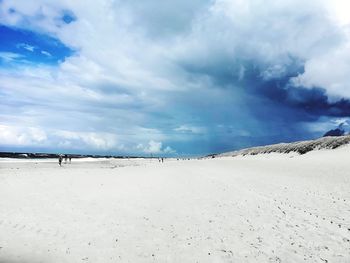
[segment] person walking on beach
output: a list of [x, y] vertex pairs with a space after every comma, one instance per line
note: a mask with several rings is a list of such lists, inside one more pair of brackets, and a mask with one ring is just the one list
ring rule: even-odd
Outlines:
[[62, 155], [59, 155], [59, 161], [58, 159], [59, 163], [59, 166], [62, 166], [62, 158], [63, 160]]
[[72, 159], [70, 155], [69, 159], [69, 163], [71, 163], [71, 159]]

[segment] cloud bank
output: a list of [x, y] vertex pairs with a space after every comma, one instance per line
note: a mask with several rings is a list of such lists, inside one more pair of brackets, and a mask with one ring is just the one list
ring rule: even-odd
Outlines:
[[349, 87], [350, 59], [350, 22], [343, 10], [350, 7], [347, 1], [313, 0], [305, 2], [300, 0], [272, 1], [253, 0], [179, 1], [150, 1], [139, 3], [132, 1], [34, 1], [2, 1], [0, 5], [1, 34], [14, 36], [0, 45], [0, 95], [3, 102], [0, 106], [0, 135], [2, 148], [20, 147], [33, 149], [141, 154], [159, 153], [165, 154], [202, 154], [234, 149], [247, 146], [316, 137], [327, 131], [317, 127], [331, 128], [336, 119], [350, 117], [350, 91]]

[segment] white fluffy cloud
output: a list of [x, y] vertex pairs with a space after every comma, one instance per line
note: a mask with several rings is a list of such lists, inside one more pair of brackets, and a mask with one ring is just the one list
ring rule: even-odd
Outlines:
[[28, 51], [33, 52], [35, 48], [34, 46], [29, 45], [25, 43], [21, 43], [17, 45], [18, 48], [22, 48]]
[[3, 145], [13, 145], [17, 146], [26, 145], [40, 145], [46, 142], [47, 138], [47, 137], [46, 133], [38, 128], [34, 127], [13, 127], [5, 125], [0, 125], [0, 141], [1, 141]]
[[[121, 140], [123, 137], [115, 134], [103, 132], [75, 132], [67, 130], [50, 130], [46, 131], [36, 127], [22, 127], [16, 126], [0, 125], [0, 140], [4, 146], [11, 145], [15, 146], [38, 147], [50, 147], [54, 141], [56, 150], [77, 150], [81, 151], [85, 149], [89, 149], [95, 151], [108, 151], [112, 150], [122, 152], [133, 152], [129, 150], [134, 148], [137, 152], [151, 154], [170, 154], [175, 152], [170, 146], [163, 146], [163, 142], [151, 140], [144, 144], [140, 143], [136, 144], [137, 141], [143, 141], [144, 137], [135, 136], [135, 141], [128, 144], [126, 149]], [[143, 130], [143, 132], [148, 132], [151, 130]], [[127, 142], [124, 137], [123, 142]], [[138, 131], [141, 132], [142, 128]]]
[[293, 84], [297, 86], [314, 87], [318, 87], [325, 88], [330, 96], [350, 98], [350, 80], [349, 76], [350, 72], [350, 37], [349, 42], [318, 56], [312, 58], [305, 63], [305, 72], [293, 79]]
[[163, 147], [163, 146], [162, 142], [156, 141], [150, 140], [147, 145], [139, 144], [136, 148], [141, 151], [145, 153], [152, 154], [171, 154], [176, 152], [169, 146]]
[[5, 62], [10, 62], [14, 60], [23, 58], [23, 56], [19, 54], [11, 52], [0, 52], [0, 59], [4, 61]]
[[[329, 18], [339, 25], [334, 29], [338, 30], [341, 37], [341, 41], [337, 42], [321, 52], [310, 57], [305, 62], [305, 72], [294, 78], [292, 81], [295, 86], [318, 87], [326, 89], [328, 93], [331, 97], [340, 98], [338, 97], [350, 98], [350, 82], [349, 78], [350, 70], [350, 18], [348, 11], [350, 8], [350, 2], [346, 0], [336, 0], [334, 1], [323, 1], [323, 3], [327, 9]], [[326, 35], [324, 41], [332, 40], [330, 35], [327, 39]]]
[[82, 141], [86, 146], [91, 147], [95, 149], [99, 149], [104, 150], [114, 149], [118, 148], [118, 141], [117, 137], [113, 134], [105, 133], [83, 132], [74, 132], [62, 130], [63, 131], [56, 131], [54, 135], [58, 136], [62, 140], [59, 142], [63, 145], [67, 145], [71, 146], [73, 144], [80, 145]]

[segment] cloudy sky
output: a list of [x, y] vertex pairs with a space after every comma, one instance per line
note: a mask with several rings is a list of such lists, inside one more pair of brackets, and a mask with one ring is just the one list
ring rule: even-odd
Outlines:
[[33, 1], [0, 0], [0, 151], [31, 151], [146, 155], [194, 155], [225, 151], [248, 146], [315, 138], [350, 118], [350, 32], [349, 0], [191, 0], [98, 0], [37, 0]]

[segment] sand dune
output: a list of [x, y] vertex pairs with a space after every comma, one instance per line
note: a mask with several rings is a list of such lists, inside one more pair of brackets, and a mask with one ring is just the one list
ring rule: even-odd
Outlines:
[[50, 262], [289, 262], [350, 262], [350, 167], [349, 160], [350, 148], [346, 146], [333, 150], [314, 151], [304, 155], [282, 154], [271, 154], [184, 161], [168, 160], [164, 164], [148, 160], [119, 160], [115, 159], [75, 162], [59, 167], [56, 161], [13, 162], [9, 160], [0, 162], [0, 262], [23, 262], [27, 263]]
[[220, 154], [216, 155], [219, 157], [228, 156], [253, 155], [271, 153], [295, 153], [304, 154], [308, 152], [316, 150], [331, 149], [335, 149], [342, 146], [350, 143], [350, 135], [346, 135], [342, 136], [334, 137], [330, 136], [326, 137], [322, 137], [318, 139], [305, 141], [299, 141], [291, 143], [282, 143], [270, 145], [254, 147]]

